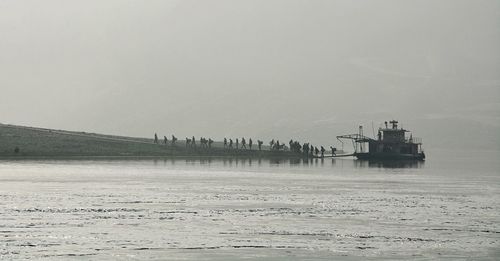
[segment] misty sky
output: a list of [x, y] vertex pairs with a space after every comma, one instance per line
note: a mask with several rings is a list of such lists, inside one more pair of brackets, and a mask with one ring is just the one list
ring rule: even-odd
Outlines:
[[372, 135], [372, 121], [376, 129], [383, 120], [397, 119], [424, 141], [424, 147], [442, 148], [463, 146], [500, 149], [500, 1], [458, 0], [425, 1], [383, 0], [373, 1], [297, 0], [128, 1], [122, 0], [42, 1], [0, 1], [0, 122], [43, 127], [149, 137], [153, 135], [204, 136], [220, 140], [224, 136], [287, 140], [291, 138], [328, 145], [334, 143], [336, 135], [356, 132], [358, 124], [365, 124], [365, 133]]

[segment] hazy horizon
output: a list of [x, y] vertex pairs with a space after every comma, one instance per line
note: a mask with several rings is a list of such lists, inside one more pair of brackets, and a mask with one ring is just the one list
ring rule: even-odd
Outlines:
[[423, 139], [425, 148], [479, 148], [500, 150], [500, 1], [302, 1], [282, 0], [260, 1], [50, 1], [0, 1], [0, 72], [0, 122], [13, 124], [134, 136], [150, 137], [154, 134], [221, 138], [226, 137], [250, 137], [287, 140], [291, 138], [326, 145], [336, 142], [336, 135], [356, 132], [359, 124], [365, 125], [365, 134], [372, 135], [372, 121], [375, 129], [384, 121], [394, 119]]

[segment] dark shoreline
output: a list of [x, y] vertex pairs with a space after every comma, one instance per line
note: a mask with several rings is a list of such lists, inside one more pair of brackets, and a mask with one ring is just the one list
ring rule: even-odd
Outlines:
[[179, 155], [175, 156], [167, 155], [154, 155], [132, 156], [101, 156], [93, 155], [95, 156], [85, 155], [76, 155], [72, 156], [0, 156], [0, 161], [12, 161], [35, 160], [138, 160], [161, 159], [172, 159], [176, 160], [191, 159], [214, 159], [229, 160], [234, 159], [241, 160], [239, 159], [274, 160], [289, 160], [312, 159], [312, 158], [303, 157], [299, 156], [294, 157], [292, 156], [260, 156], [238, 155], [231, 156], [209, 155]]
[[284, 150], [270, 150], [269, 146], [263, 146], [259, 150], [256, 145], [252, 149], [228, 148], [220, 141], [216, 141], [209, 147], [198, 144], [194, 146], [180, 139], [176, 144], [157, 142], [152, 139], [70, 131], [31, 127], [0, 124], [0, 160], [89, 160], [112, 159], [128, 160], [143, 159], [206, 159], [210, 158], [231, 159], [302, 159], [315, 158], [315, 156]]

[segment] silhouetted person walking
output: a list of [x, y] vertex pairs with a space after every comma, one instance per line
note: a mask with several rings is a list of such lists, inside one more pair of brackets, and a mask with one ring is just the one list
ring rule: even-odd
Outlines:
[[154, 143], [157, 144], [158, 144], [158, 137], [156, 133], [155, 132], [154, 139]]
[[246, 149], [246, 141], [244, 137], [243, 137], [241, 141], [242, 147], [241, 145], [242, 150], [243, 148]]
[[325, 149], [322, 145], [321, 147], [321, 156], [323, 159], [324, 155]]
[[252, 146], [253, 142], [251, 138], [249, 138], [249, 149], [252, 150]]
[[164, 144], [167, 145], [168, 140], [166, 136], [164, 136]]
[[229, 148], [232, 149], [233, 147], [233, 141], [231, 138], [229, 141]]
[[227, 148], [228, 142], [227, 143], [227, 138], [224, 138], [224, 148]]
[[258, 143], [258, 150], [261, 151], [261, 146], [262, 148], [263, 141], [259, 140], [257, 141]]
[[235, 146], [237, 150], [239, 147], [239, 142], [238, 138], [236, 138], [235, 142]]

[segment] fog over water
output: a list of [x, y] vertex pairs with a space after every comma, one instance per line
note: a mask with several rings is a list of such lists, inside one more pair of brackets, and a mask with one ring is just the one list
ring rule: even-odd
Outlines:
[[500, 149], [500, 26], [500, 1], [296, 1], [292, 0], [254, 1], [46, 1], [0, 1], [0, 122], [44, 127], [150, 137], [155, 131], [163, 135], [208, 136], [219, 139], [225, 136], [250, 136], [265, 139], [277, 138], [287, 140], [291, 138], [325, 144], [333, 143], [336, 135], [355, 132], [358, 124], [365, 124], [367, 134], [371, 135], [371, 121], [377, 129], [380, 122], [394, 118], [423, 138], [426, 148], [467, 148]]

